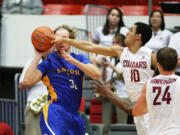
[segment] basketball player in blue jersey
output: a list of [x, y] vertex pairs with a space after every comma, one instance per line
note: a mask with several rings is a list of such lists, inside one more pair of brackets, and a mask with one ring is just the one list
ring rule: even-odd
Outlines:
[[[57, 51], [52, 53], [47, 56], [47, 60], [43, 61], [42, 63], [38, 64], [40, 59], [44, 54], [48, 52], [37, 52], [35, 49], [35, 54], [33, 60], [31, 64], [27, 70], [23, 81], [21, 85], [30, 85], [34, 84], [39, 81], [47, 74], [46, 82], [50, 83], [48, 90], [49, 92], [49, 98], [48, 103], [43, 107], [43, 111], [41, 115], [41, 119], [40, 123], [41, 129], [43, 135], [85, 135], [85, 127], [84, 122], [82, 118], [78, 116], [78, 109], [80, 105], [82, 94], [83, 77], [85, 73], [92, 78], [97, 79], [101, 77], [100, 73], [96, 67], [90, 63], [90, 62], [85, 56], [72, 53], [70, 53], [70, 44], [62, 43], [61, 46], [56, 46]], [[69, 38], [74, 39], [76, 36], [76, 31], [68, 26], [64, 25], [59, 27], [55, 31], [55, 35], [65, 38]]]

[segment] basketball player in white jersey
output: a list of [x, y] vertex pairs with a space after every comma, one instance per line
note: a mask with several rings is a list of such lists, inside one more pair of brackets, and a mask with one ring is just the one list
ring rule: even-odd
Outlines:
[[[52, 35], [48, 35], [53, 38], [54, 38], [54, 43], [61, 45], [63, 42], [68, 43], [77, 48], [86, 51], [104, 55], [109, 56], [116, 56], [121, 59], [120, 60], [122, 64], [122, 69], [125, 81], [126, 91], [127, 89], [130, 98], [132, 102], [136, 102], [136, 101], [139, 96], [145, 81], [151, 78], [153, 74], [153, 72], [151, 69], [151, 65], [156, 68], [156, 56], [151, 50], [146, 47], [142, 47], [149, 41], [152, 35], [152, 31], [149, 25], [139, 22], [134, 24], [134, 25], [127, 34], [126, 36], [125, 43], [127, 47], [123, 48], [124, 47], [114, 46], [107, 47], [95, 44], [91, 42], [85, 41], [81, 41], [63, 38]], [[142, 116], [137, 119], [135, 118], [136, 127], [137, 129], [138, 135], [146, 135], [146, 130], [148, 127], [148, 125], [144, 123], [144, 117]]]
[[105, 85], [98, 81], [96, 81], [92, 82], [97, 86], [91, 88], [97, 89], [95, 90], [102, 95], [107, 97], [121, 109], [125, 110], [128, 114], [132, 114], [135, 116], [140, 116], [148, 112], [149, 114], [150, 121], [150, 125], [148, 130], [146, 134], [149, 135], [180, 135], [180, 108], [179, 104], [180, 100], [179, 101], [180, 93], [180, 77], [176, 75], [175, 74], [175, 69], [177, 62], [177, 54], [175, 50], [171, 48], [166, 47], [159, 50], [157, 54], [157, 65], [160, 72], [160, 75], [148, 80], [144, 85], [143, 89], [134, 107], [129, 103], [125, 100], [121, 99], [106, 87]]
[[150, 121], [150, 125], [148, 135], [180, 135], [180, 107], [179, 105], [180, 99], [179, 100], [180, 95], [180, 77], [176, 75], [175, 74], [175, 68], [177, 64], [177, 54], [175, 50], [171, 48], [163, 48], [158, 51], [157, 56], [157, 65], [160, 73], [161, 74], [157, 76], [147, 81], [147, 82], [144, 86], [140, 96], [134, 108], [133, 109], [133, 115], [138, 116], [143, 114], [147, 112], [149, 113]]

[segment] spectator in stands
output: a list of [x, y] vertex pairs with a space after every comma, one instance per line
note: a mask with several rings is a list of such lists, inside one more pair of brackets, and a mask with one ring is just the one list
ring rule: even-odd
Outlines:
[[[178, 61], [180, 61], [180, 31], [176, 33], [171, 37], [169, 44], [168, 48], [169, 47], [174, 48], [176, 50], [179, 57], [178, 56]], [[179, 64], [176, 68], [176, 74], [180, 76], [180, 66]]]
[[3, 0], [1, 9], [1, 13], [6, 14], [42, 14], [43, 9], [43, 5], [41, 0]]
[[[113, 41], [113, 36], [114, 38], [115, 33], [120, 33], [124, 35], [129, 31], [128, 28], [125, 27], [123, 19], [123, 15], [122, 11], [118, 8], [116, 7], [112, 7], [114, 8], [109, 9], [106, 17], [106, 21], [104, 25], [105, 26], [101, 26], [96, 29], [92, 37], [92, 41], [97, 44], [100, 44], [106, 46], [111, 46]], [[94, 62], [96, 56], [94, 53], [91, 58], [91, 61]]]
[[[27, 86], [21, 85], [22, 80], [23, 82], [24, 76], [33, 59], [30, 59], [24, 67], [24, 68], [21, 75], [20, 80], [19, 88], [22, 89], [27, 90], [27, 103], [25, 113], [25, 135], [39, 135], [41, 134], [40, 123], [40, 119], [43, 105], [46, 103], [47, 103], [48, 98], [47, 97], [48, 94], [47, 87], [46, 87], [48, 84], [44, 77], [43, 81], [40, 81], [35, 84], [31, 86]], [[41, 62], [46, 59], [46, 55], [44, 55], [40, 61]], [[53, 47], [50, 52], [51, 52], [55, 49]], [[46, 85], [46, 86], [43, 84], [44, 82]]]
[[14, 135], [14, 134], [12, 130], [9, 126], [8, 124], [1, 122], [0, 123], [0, 135]]
[[123, 14], [121, 10], [119, 8], [115, 7], [110, 9], [109, 9], [106, 19], [106, 21], [103, 27], [101, 26], [97, 28], [93, 36], [93, 42], [99, 44], [107, 46], [111, 46], [112, 44], [113, 38], [115, 34], [116, 33], [120, 33], [124, 35], [128, 32], [128, 28], [125, 27], [123, 19]]
[[[119, 72], [121, 69], [121, 65], [119, 59], [116, 57], [111, 57], [110, 60], [112, 62], [106, 62], [105, 64], [113, 70], [112, 72], [111, 70], [111, 78], [109, 82], [107, 83], [110, 83], [112, 88], [110, 89], [114, 90], [117, 95], [122, 98], [128, 101], [130, 101], [130, 99], [128, 97], [128, 93], [125, 89], [125, 86], [123, 77], [122, 72]], [[116, 108], [117, 120], [118, 123], [125, 124], [127, 123], [127, 117], [128, 115], [115, 106], [111, 103], [110, 103], [108, 99], [108, 103], [115, 107]], [[114, 38], [113, 39], [113, 45], [115, 45], [125, 47], [125, 43], [124, 42], [125, 36], [121, 34], [117, 33], [116, 33]], [[111, 115], [109, 117], [111, 120], [112, 112], [114, 110], [110, 109], [109, 108], [109, 112], [111, 112]], [[116, 69], [120, 69], [120, 70], [118, 70]], [[109, 122], [111, 122], [110, 120]]]
[[170, 38], [172, 34], [171, 32], [165, 29], [165, 24], [163, 12], [159, 10], [153, 10], [150, 15], [149, 19], [149, 23], [152, 28], [152, 36], [148, 43], [145, 46], [150, 48], [153, 49], [154, 52], [156, 52], [160, 49], [164, 47], [167, 47], [169, 43]]

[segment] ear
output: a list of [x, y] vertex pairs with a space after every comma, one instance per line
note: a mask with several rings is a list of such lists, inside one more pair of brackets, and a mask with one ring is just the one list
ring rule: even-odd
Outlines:
[[159, 62], [157, 62], [157, 65], [159, 72], [163, 69], [161, 65], [160, 66]]
[[141, 39], [141, 34], [136, 34], [136, 39], [139, 40]]

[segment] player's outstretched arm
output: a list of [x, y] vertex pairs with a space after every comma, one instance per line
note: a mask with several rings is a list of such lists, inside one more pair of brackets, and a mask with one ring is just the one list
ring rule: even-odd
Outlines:
[[69, 44], [81, 50], [84, 50], [85, 51], [94, 53], [108, 56], [116, 56], [120, 57], [121, 54], [123, 50], [123, 47], [117, 46], [113, 46], [107, 47], [100, 45], [98, 45], [94, 43], [88, 41], [76, 40], [72, 39], [64, 38], [58, 36], [46, 34], [46, 35], [52, 37], [50, 38], [55, 38], [53, 39], [55, 40], [51, 41], [57, 45], [61, 45], [63, 43]]
[[133, 116], [140, 116], [148, 112], [147, 106], [146, 95], [146, 91], [147, 81], [144, 85], [143, 90], [142, 88], [141, 94], [138, 99], [132, 111]]
[[44, 54], [45, 53], [41, 53], [35, 50], [35, 54], [31, 63], [27, 69], [26, 71], [23, 79], [21, 83], [20, 81], [19, 88], [21, 89], [25, 89], [30, 87], [37, 82], [41, 80], [42, 74], [37, 68], [37, 64], [38, 65], [41, 58]]
[[99, 70], [95, 65], [91, 64], [86, 64], [77, 62], [78, 67], [87, 75], [94, 79], [99, 79], [101, 76], [101, 74]]
[[61, 52], [61, 56], [70, 63], [74, 64], [75, 65], [87, 75], [94, 79], [99, 79], [101, 76], [101, 74], [98, 68], [92, 64], [88, 63], [90, 64], [86, 64], [75, 59], [62, 49]]
[[108, 56], [116, 56], [120, 57], [119, 56], [123, 50], [123, 48], [118, 46], [112, 46], [108, 47], [100, 45], [98, 45], [94, 43], [87, 41], [78, 40], [68, 39], [68, 41], [67, 39], [68, 43], [77, 48], [81, 50], [83, 50], [89, 52], [103, 55]]
[[110, 89], [106, 87], [106, 85], [101, 82], [97, 80], [95, 80], [91, 82], [96, 86], [94, 86], [90, 87], [90, 88], [95, 89], [97, 93], [101, 94], [101, 95], [106, 97], [114, 104], [120, 109], [127, 113], [127, 114], [132, 115], [132, 111], [133, 105], [129, 102], [125, 100], [122, 99], [113, 93], [111, 89], [110, 91]]

